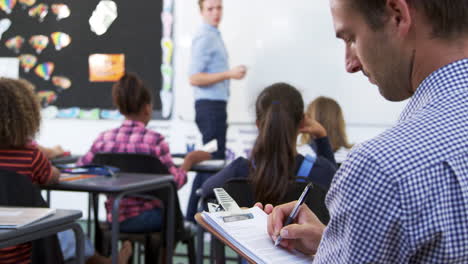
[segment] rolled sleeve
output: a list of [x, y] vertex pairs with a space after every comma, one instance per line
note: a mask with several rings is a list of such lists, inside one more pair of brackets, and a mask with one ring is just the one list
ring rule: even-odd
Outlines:
[[190, 76], [196, 74], [200, 73], [207, 72], [209, 62], [211, 61], [211, 55], [213, 47], [213, 43], [214, 39], [208, 34], [204, 34], [195, 38], [192, 43], [192, 54], [191, 63], [189, 68], [189, 72]]

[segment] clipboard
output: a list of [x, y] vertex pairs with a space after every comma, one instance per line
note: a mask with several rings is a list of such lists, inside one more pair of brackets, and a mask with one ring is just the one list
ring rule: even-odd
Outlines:
[[196, 213], [195, 218], [196, 222], [206, 230], [213, 235], [224, 244], [228, 246], [232, 249], [243, 258], [247, 260], [250, 264], [255, 264], [256, 262], [252, 260], [252, 259], [239, 249], [235, 246], [217, 231], [210, 225], [206, 222], [201, 214], [202, 213]]

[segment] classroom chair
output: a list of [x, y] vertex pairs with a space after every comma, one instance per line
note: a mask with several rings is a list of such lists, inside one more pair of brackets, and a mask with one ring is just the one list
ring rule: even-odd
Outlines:
[[[0, 170], [0, 206], [36, 207], [48, 207], [42, 196], [39, 188], [31, 182], [31, 181], [27, 176], [15, 173], [10, 171]], [[53, 263], [62, 264], [64, 261], [57, 236], [53, 235], [45, 238], [33, 241], [32, 252], [32, 263]]]
[[[165, 174], [170, 174], [166, 166], [157, 158], [153, 156], [145, 154], [125, 153], [97, 153], [93, 159], [94, 164], [113, 166], [119, 168], [120, 171], [134, 173]], [[120, 240], [129, 240], [134, 242], [138, 242], [145, 245], [145, 263], [151, 263], [159, 258], [159, 248], [167, 246], [173, 246], [175, 249], [175, 245], [165, 245], [164, 242], [164, 226], [161, 232], [157, 232], [148, 234], [120, 233]], [[191, 263], [195, 263], [195, 246], [194, 242], [195, 230], [192, 223], [184, 221], [179, 205], [177, 192], [174, 196], [176, 198], [175, 219], [176, 227], [175, 242], [180, 241], [187, 244], [189, 261]], [[98, 223], [97, 217], [95, 217], [96, 237], [96, 247], [99, 243], [100, 247], [98, 251], [104, 254], [110, 252], [110, 226], [106, 223]], [[148, 195], [156, 197], [167, 204], [165, 200], [169, 195], [162, 190]], [[97, 215], [97, 198], [94, 202], [95, 216]]]
[[[253, 185], [245, 178], [241, 179], [234, 178], [227, 181], [222, 187], [230, 194], [240, 207], [252, 207], [257, 201], [254, 194]], [[311, 209], [324, 224], [329, 223], [329, 214], [325, 204], [325, 199], [327, 191], [317, 185], [313, 185], [311, 190], [304, 203]], [[309, 182], [307, 178], [301, 177], [296, 177], [296, 181], [289, 182], [288, 189], [285, 197], [278, 203], [281, 204], [297, 200]]]

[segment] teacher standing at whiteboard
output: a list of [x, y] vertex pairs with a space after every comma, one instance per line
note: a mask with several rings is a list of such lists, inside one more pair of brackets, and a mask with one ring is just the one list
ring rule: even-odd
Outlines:
[[192, 58], [190, 66], [190, 84], [194, 87], [196, 118], [196, 123], [202, 135], [203, 145], [216, 138], [218, 145], [218, 151], [212, 154], [214, 159], [225, 159], [225, 151], [227, 127], [227, 103], [229, 96], [229, 89], [230, 79], [243, 79], [246, 73], [246, 67], [242, 65], [229, 69], [228, 59], [228, 55], [218, 27], [221, 21], [223, 8], [222, 4], [222, 0], [198, 0], [203, 22], [192, 43]]

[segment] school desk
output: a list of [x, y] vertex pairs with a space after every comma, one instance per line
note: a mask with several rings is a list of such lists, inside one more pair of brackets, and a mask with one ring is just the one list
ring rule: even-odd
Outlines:
[[[173, 220], [175, 216], [175, 198], [176, 188], [172, 175], [166, 175], [145, 174], [133, 173], [122, 173], [118, 172], [115, 177], [99, 176], [73, 180], [69, 181], [62, 181], [57, 184], [45, 186], [41, 186], [42, 189], [49, 191], [55, 190], [60, 191], [66, 191], [85, 192], [90, 193], [96, 196], [99, 194], [113, 195], [114, 199], [112, 213], [112, 243], [112, 263], [117, 264], [118, 249], [117, 246], [119, 235], [119, 221], [118, 223], [120, 201], [124, 196], [158, 190], [160, 189], [169, 188], [170, 197], [168, 197], [168, 203], [165, 207], [165, 214], [166, 232], [163, 232], [166, 236], [167, 245], [174, 245], [174, 235], [175, 229]], [[166, 263], [172, 263], [173, 248], [169, 246], [166, 249]]]
[[76, 243], [76, 261], [80, 264], [84, 264], [84, 237], [83, 232], [80, 226], [76, 221], [81, 218], [83, 212], [76, 210], [65, 210], [57, 209], [54, 214], [43, 219], [17, 229], [0, 229], [0, 248], [8, 247], [46, 237], [57, 233], [63, 231], [71, 229], [74, 231]]

